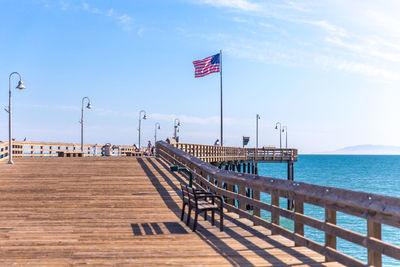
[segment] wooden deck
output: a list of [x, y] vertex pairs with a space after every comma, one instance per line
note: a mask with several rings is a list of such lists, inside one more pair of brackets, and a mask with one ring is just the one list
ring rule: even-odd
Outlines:
[[250, 266], [282, 266], [291, 265], [336, 266], [340, 264], [324, 262], [324, 256], [304, 247], [295, 247], [293, 242], [281, 236], [273, 235], [261, 226], [255, 226], [247, 219], [239, 219], [236, 214], [227, 213], [225, 232], [219, 232], [218, 228], [200, 219], [197, 233], [193, 233], [179, 218], [181, 203], [179, 182], [185, 179], [178, 175], [169, 173], [167, 164], [157, 159], [147, 158], [37, 158], [15, 159], [16, 164], [12, 166], [0, 162], [0, 265], [38, 265], [42, 266], [89, 265], [147, 266], [155, 265]]

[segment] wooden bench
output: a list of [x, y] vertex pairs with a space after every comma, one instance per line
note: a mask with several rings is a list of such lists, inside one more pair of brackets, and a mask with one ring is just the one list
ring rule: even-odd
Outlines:
[[[185, 185], [181, 184], [183, 199], [183, 204], [182, 209], [181, 220], [183, 220], [185, 207], [188, 206], [188, 212], [186, 224], [189, 225], [191, 212], [193, 210], [195, 213], [195, 215], [193, 227], [193, 231], [195, 231], [197, 226], [198, 213], [204, 212], [204, 217], [207, 221], [207, 211], [211, 211], [212, 215], [211, 216], [211, 221], [212, 225], [215, 225], [215, 211], [218, 211], [220, 214], [220, 231], [223, 231], [223, 202], [221, 197], [205, 191], [192, 188]], [[219, 206], [215, 201], [217, 198], [219, 201]], [[208, 201], [211, 200], [211, 202]]]

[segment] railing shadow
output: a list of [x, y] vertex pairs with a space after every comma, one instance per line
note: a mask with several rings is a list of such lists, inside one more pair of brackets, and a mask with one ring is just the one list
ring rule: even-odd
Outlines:
[[[149, 166], [150, 165], [177, 194], [181, 196], [180, 188], [167, 176], [172, 174], [170, 172], [166, 173], [165, 171], [169, 168], [164, 161], [157, 159], [158, 163], [165, 169], [161, 169], [153, 160], [139, 158], [138, 161], [144, 171], [148, 176], [150, 180], [157, 190], [165, 203], [175, 214], [179, 219], [181, 210], [168, 191], [161, 183], [159, 179]], [[229, 261], [233, 266], [251, 266], [253, 264], [239, 253], [239, 251], [231, 247], [220, 238], [208, 229], [200, 225], [198, 225], [197, 233], [199, 237], [214, 249], [218, 253]], [[288, 247], [284, 245], [254, 228], [253, 228], [230, 216], [225, 216], [224, 219], [236, 225], [250, 233], [252, 236], [257, 237], [275, 247], [280, 249], [296, 258], [300, 261], [315, 266], [323, 266], [322, 264], [296, 250], [292, 247]], [[260, 257], [275, 265], [288, 265], [275, 256], [269, 253], [266, 249], [259, 246], [245, 237], [228, 227], [224, 227], [224, 231], [228, 236], [255, 253]], [[179, 182], [186, 183], [181, 177], [173, 173], [172, 172], [173, 177]], [[218, 227], [218, 221], [216, 227]]]
[[131, 226], [134, 236], [151, 235], [174, 234], [186, 234], [190, 233], [179, 223], [177, 222], [154, 222], [150, 223], [132, 223]]

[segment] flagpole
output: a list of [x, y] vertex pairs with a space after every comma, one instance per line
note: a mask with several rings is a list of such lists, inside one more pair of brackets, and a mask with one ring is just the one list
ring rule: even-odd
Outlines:
[[222, 50], [220, 50], [220, 110], [220, 117], [221, 115], [220, 121], [221, 125], [220, 126], [220, 134], [221, 146], [223, 146], [223, 99], [222, 82]]

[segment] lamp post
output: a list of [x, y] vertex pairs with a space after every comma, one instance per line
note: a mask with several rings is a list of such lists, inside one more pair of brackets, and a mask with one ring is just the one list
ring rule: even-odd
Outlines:
[[84, 105], [85, 99], [86, 99], [88, 103], [86, 107], [87, 109], [91, 109], [92, 108], [90, 99], [87, 97], [83, 97], [82, 100], [81, 118], [81, 122], [80, 120], [81, 126], [81, 151], [83, 154], [84, 138]]
[[155, 128], [154, 143], [155, 146], [157, 139], [157, 129], [160, 130], [160, 123], [156, 122], [155, 124]]
[[282, 128], [282, 132], [285, 132], [285, 136], [286, 140], [285, 145], [286, 143], [286, 150], [287, 148], [287, 133], [288, 135], [287, 130], [287, 126], [283, 126]]
[[[147, 118], [146, 112], [145, 110], [141, 110], [139, 113], [139, 121], [138, 138], [139, 145], [138, 147], [140, 152], [141, 144], [141, 119], [143, 118], [145, 121]], [[142, 118], [142, 114], [143, 112], [143, 116]]]
[[180, 120], [177, 118], [174, 120], [174, 138], [178, 143], [177, 137], [177, 133], [179, 133], [179, 128], [177, 127], [181, 126]]
[[256, 147], [258, 150], [258, 122], [260, 118], [260, 115], [258, 114], [256, 114]]
[[11, 91], [11, 79], [12, 75], [16, 74], [19, 76], [19, 80], [18, 84], [16, 88], [20, 90], [25, 89], [25, 87], [22, 81], [22, 79], [21, 75], [17, 72], [12, 72], [9, 76], [9, 105], [8, 110], [6, 109], [9, 115], [9, 142], [8, 151], [9, 159], [8, 164], [14, 164], [13, 160], [12, 159], [13, 150], [11, 149], [13, 148], [12, 141], [12, 115], [11, 96], [12, 96]]
[[282, 148], [282, 142], [281, 135], [282, 131], [281, 124], [280, 122], [277, 122], [275, 127], [276, 131], [278, 129], [278, 125], [279, 123], [279, 127], [280, 141], [280, 148]]

